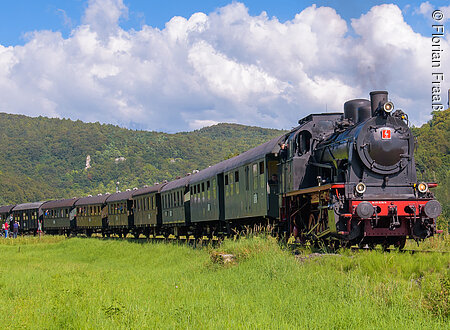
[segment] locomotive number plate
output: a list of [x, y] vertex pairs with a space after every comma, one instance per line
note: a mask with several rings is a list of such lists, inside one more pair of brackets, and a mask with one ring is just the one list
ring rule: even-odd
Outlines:
[[391, 139], [391, 130], [389, 129], [382, 129], [381, 131], [382, 135], [382, 139]]

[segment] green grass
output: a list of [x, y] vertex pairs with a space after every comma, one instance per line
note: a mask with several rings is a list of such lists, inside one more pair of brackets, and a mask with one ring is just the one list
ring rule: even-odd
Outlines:
[[[9, 328], [278, 328], [338, 329], [345, 328], [441, 329], [449, 327], [449, 256], [440, 254], [422, 254], [382, 253], [378, 251], [353, 253], [346, 251], [339, 255], [326, 255], [301, 261], [271, 238], [258, 237], [226, 242], [218, 248], [195, 249], [182, 245], [78, 238], [66, 239], [46, 236], [41, 238], [26, 238], [13, 240], [0, 240], [0, 253], [3, 257], [0, 273], [0, 312], [3, 317], [2, 326]], [[234, 264], [221, 265], [210, 257], [218, 252], [233, 253], [236, 257]]]

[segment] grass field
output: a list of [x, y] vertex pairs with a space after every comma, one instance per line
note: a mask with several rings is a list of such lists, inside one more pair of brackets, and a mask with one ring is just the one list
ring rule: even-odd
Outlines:
[[[448, 254], [418, 254], [346, 251], [338, 255], [324, 255], [310, 258], [305, 255], [295, 256], [269, 237], [254, 237], [237, 241], [228, 241], [218, 248], [204, 248], [196, 249], [183, 245], [159, 243], [139, 243], [135, 241], [53, 237], [47, 236], [40, 239], [31, 237], [14, 240], [0, 239], [0, 253], [3, 258], [0, 270], [0, 308], [2, 328], [196, 328], [263, 328], [340, 329], [344, 328], [435, 329], [449, 329], [450, 260]], [[210, 257], [219, 252], [233, 253], [236, 257], [233, 263], [224, 265]]]

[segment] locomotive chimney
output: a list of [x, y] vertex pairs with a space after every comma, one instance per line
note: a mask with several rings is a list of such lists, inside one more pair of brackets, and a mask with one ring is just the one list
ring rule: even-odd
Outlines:
[[371, 106], [372, 116], [374, 116], [376, 111], [380, 105], [382, 105], [387, 102], [388, 102], [388, 92], [386, 91], [371, 91], [370, 94]]

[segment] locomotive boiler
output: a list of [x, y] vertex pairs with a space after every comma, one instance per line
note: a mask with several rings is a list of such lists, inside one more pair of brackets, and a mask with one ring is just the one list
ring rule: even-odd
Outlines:
[[[423, 239], [433, 235], [436, 231], [435, 220], [441, 212], [441, 206], [428, 189], [437, 185], [433, 183], [418, 182], [414, 159], [414, 137], [408, 126], [408, 116], [401, 110], [394, 111], [394, 104], [388, 101], [388, 93], [384, 91], [370, 92], [370, 100], [358, 99], [349, 101], [344, 104], [344, 115], [334, 120], [333, 125], [318, 122], [314, 125], [311, 120], [306, 120], [310, 127], [305, 127], [305, 122], [294, 132], [286, 142], [291, 145], [291, 156], [284, 164], [283, 173], [296, 172], [302, 175], [293, 176], [292, 185], [284, 188], [283, 203], [284, 213], [281, 217], [290, 224], [293, 235], [300, 239], [324, 239], [349, 244], [370, 245], [381, 244], [386, 247], [392, 244], [403, 248], [407, 237]], [[297, 186], [295, 190], [288, 189]]]

